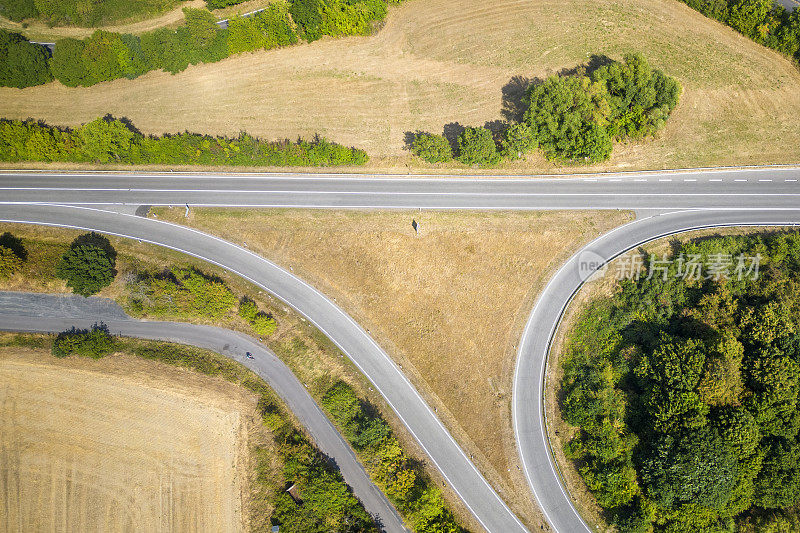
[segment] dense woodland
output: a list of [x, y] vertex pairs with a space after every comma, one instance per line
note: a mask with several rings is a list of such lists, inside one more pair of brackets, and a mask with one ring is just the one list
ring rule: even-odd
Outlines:
[[367, 162], [368, 156], [363, 150], [344, 147], [320, 137], [310, 141], [265, 142], [244, 133], [235, 138], [218, 137], [188, 133], [158, 136], [146, 136], [138, 132], [130, 123], [107, 116], [95, 120], [76, 129], [59, 128], [33, 121], [13, 121], [0, 119], [0, 161], [16, 162], [21, 161], [109, 163], [128, 164], [265, 166], [321, 166], [360, 165]]
[[493, 132], [485, 127], [467, 127], [457, 138], [456, 144], [442, 136], [418, 132], [410, 148], [421, 158], [431, 163], [443, 162], [454, 158], [467, 165], [491, 166], [504, 159], [516, 159], [539, 148], [548, 159], [585, 163], [603, 161], [609, 158], [615, 141], [643, 138], [655, 134], [665, 123], [680, 98], [681, 86], [676, 80], [651, 67], [645, 58], [638, 54], [629, 54], [620, 62], [612, 61], [588, 73], [585, 67], [578, 68], [576, 74], [553, 76], [529, 87], [523, 102], [526, 110], [520, 122], [507, 124], [499, 131]]
[[595, 300], [581, 316], [568, 341], [563, 364], [560, 403], [564, 419], [578, 430], [564, 448], [608, 517], [622, 532], [688, 532], [789, 531], [799, 520], [794, 508], [800, 503], [800, 325], [800, 233], [792, 232], [761, 236], [731, 236], [705, 239], [675, 246], [672, 258], [696, 258], [708, 263], [723, 259], [738, 266], [737, 256], [760, 257], [758, 278], [704, 274], [696, 279], [679, 275], [684, 262], [676, 261], [664, 268], [663, 258], [656, 258], [660, 265], [657, 275], [623, 280], [615, 296]]

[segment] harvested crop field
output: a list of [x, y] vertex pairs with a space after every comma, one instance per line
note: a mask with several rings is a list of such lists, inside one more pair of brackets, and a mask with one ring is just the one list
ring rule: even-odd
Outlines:
[[[518, 469], [510, 415], [511, 384], [518, 340], [524, 323], [542, 286], [560, 263], [586, 241], [630, 219], [630, 213], [615, 211], [505, 212], [445, 212], [193, 209], [187, 224], [235, 242], [245, 242], [251, 250], [287, 268], [322, 291], [355, 318], [403, 368], [449, 428], [507, 500], [530, 524], [539, 523], [529, 491]], [[183, 210], [166, 208], [157, 210], [158, 218], [186, 224]], [[419, 235], [412, 228], [412, 219], [418, 223]]]
[[98, 361], [74, 358], [57, 360], [41, 349], [0, 348], [0, 495], [0, 531], [242, 531], [245, 526], [242, 510], [247, 468], [247, 416], [255, 411], [255, 401], [233, 385], [130, 356], [114, 356]]
[[[267, 138], [292, 138], [320, 133], [336, 141], [366, 149], [374, 158], [373, 166], [405, 169], [404, 133], [417, 130], [440, 132], [445, 124], [479, 125], [503, 117], [503, 92], [519, 95], [519, 83], [587, 62], [593, 53], [619, 59], [626, 51], [641, 51], [657, 67], [678, 78], [684, 86], [684, 97], [659, 138], [616, 147], [611, 160], [594, 169], [615, 169], [800, 162], [800, 72], [789, 61], [675, 0], [500, 0], [486, 4], [469, 0], [411, 0], [391, 9], [386, 25], [376, 36], [321, 40], [312, 44], [235, 56], [217, 64], [194, 66], [177, 75], [154, 71], [136, 80], [118, 80], [87, 88], [70, 89], [55, 83], [23, 90], [0, 89], [0, 115], [9, 118], [39, 117], [54, 124], [75, 126], [108, 113], [128, 118], [145, 133], [192, 131], [233, 135], [243, 130]], [[525, 162], [509, 164], [508, 170], [551, 171], [557, 168], [534, 154]]]

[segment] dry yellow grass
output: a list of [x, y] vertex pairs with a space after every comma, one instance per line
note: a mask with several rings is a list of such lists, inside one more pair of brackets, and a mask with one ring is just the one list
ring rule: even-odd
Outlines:
[[128, 356], [116, 356], [97, 361], [75, 358], [57, 360], [42, 350], [0, 348], [0, 497], [0, 531], [231, 531], [244, 530], [243, 508], [247, 471], [247, 418], [255, 415], [255, 399], [232, 384]]
[[[450, 212], [346, 212], [294, 210], [207, 210], [194, 210], [188, 223], [235, 242], [245, 242], [251, 250], [279, 263], [337, 300], [403, 367], [462, 444], [514, 508], [530, 524], [541, 523], [525, 483], [517, 469], [517, 456], [510, 419], [510, 395], [516, 343], [538, 292], [563, 259], [592, 237], [630, 219], [625, 212], [454, 213]], [[181, 210], [158, 209], [158, 218], [186, 223]], [[421, 224], [418, 236], [411, 227], [412, 218]]]
[[[682, 102], [658, 139], [617, 146], [610, 161], [593, 169], [616, 169], [800, 162], [800, 73], [790, 62], [675, 0], [498, 0], [487, 4], [468, 0], [411, 0], [391, 10], [385, 27], [376, 36], [323, 40], [312, 44], [233, 57], [217, 64], [195, 66], [176, 76], [156, 71], [135, 80], [118, 80], [87, 88], [68, 89], [56, 83], [30, 89], [0, 89], [0, 116], [11, 118], [37, 117], [61, 125], [75, 126], [107, 113], [128, 117], [145, 133], [191, 131], [231, 135], [243, 130], [267, 138], [306, 136], [318, 132], [338, 142], [364, 147], [376, 158], [373, 166], [396, 167], [410, 164], [403, 149], [404, 132], [420, 129], [438, 132], [450, 121], [473, 126], [501, 118], [502, 89], [513, 76], [541, 77], [586, 61], [590, 54], [605, 54], [618, 59], [625, 51], [641, 51], [658, 67], [681, 80], [685, 89]], [[535, 155], [526, 162], [510, 164], [509, 170], [550, 171], [558, 169]]]

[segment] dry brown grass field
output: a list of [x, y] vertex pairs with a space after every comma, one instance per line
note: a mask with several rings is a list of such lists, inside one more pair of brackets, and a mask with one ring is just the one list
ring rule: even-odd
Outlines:
[[[604, 231], [630, 220], [629, 213], [604, 211], [580, 212], [481, 213], [374, 211], [242, 210], [205, 209], [192, 211], [188, 224], [235, 242], [245, 242], [250, 249], [289, 269], [337, 301], [399, 362], [458, 439], [518, 513], [534, 525], [537, 512], [519, 470], [510, 417], [511, 382], [518, 338], [538, 292], [557, 266], [579, 246]], [[186, 224], [181, 209], [156, 209], [158, 218]], [[417, 236], [411, 225], [412, 218], [421, 225]]]
[[0, 494], [0, 532], [32, 531], [242, 531], [247, 527], [243, 512], [248, 471], [247, 434], [257, 417], [255, 397], [227, 382], [126, 355], [110, 356], [100, 361], [77, 358], [58, 360], [42, 349], [0, 347]]
[[[66, 88], [57, 83], [21, 90], [8, 88], [0, 89], [0, 115], [9, 118], [37, 117], [58, 125], [75, 126], [107, 113], [127, 117], [145, 133], [192, 131], [233, 135], [243, 130], [267, 138], [292, 138], [320, 133], [336, 141], [365, 148], [373, 157], [373, 167], [402, 168], [411, 163], [404, 149], [404, 132], [421, 129], [440, 133], [445, 124], [479, 125], [502, 117], [503, 89], [513, 77], [537, 78], [586, 62], [593, 53], [618, 58], [627, 51], [644, 52], [653, 65], [678, 78], [684, 86], [682, 100], [664, 131], [655, 139], [616, 146], [611, 160], [594, 170], [799, 162], [800, 154], [800, 72], [788, 60], [705, 17], [676, 0], [501, 0], [485, 3], [463, 0], [410, 0], [391, 10], [385, 26], [376, 36], [321, 40], [312, 44], [235, 56], [217, 64], [195, 66], [177, 75], [154, 71], [136, 80], [118, 80], [87, 88]], [[506, 170], [551, 171], [560, 169], [534, 155], [525, 162], [511, 164]]]

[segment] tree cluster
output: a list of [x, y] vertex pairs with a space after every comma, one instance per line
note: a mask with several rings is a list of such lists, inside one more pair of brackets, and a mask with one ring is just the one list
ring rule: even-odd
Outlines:
[[55, 267], [55, 272], [58, 277], [65, 280], [68, 287], [72, 289], [74, 293], [87, 297], [98, 292], [112, 283], [117, 273], [115, 268], [116, 262], [116, 251], [106, 237], [96, 233], [92, 232], [76, 237]]
[[352, 388], [346, 383], [338, 381], [329, 388], [321, 402], [323, 408], [339, 428], [343, 435], [363, 458], [370, 476], [411, 522], [415, 533], [460, 533], [464, 531], [447, 507], [440, 493], [430, 482], [421, 470], [414, 465], [404, 451], [388, 425], [374, 408], [360, 400]]
[[411, 146], [413, 152], [428, 162], [443, 162], [453, 157], [464, 164], [473, 166], [492, 166], [504, 159], [517, 159], [537, 148], [549, 159], [583, 163], [604, 161], [610, 157], [614, 140], [638, 139], [653, 135], [662, 127], [678, 102], [681, 90], [679, 83], [656, 69], [652, 69], [644, 57], [638, 54], [625, 55], [623, 62], [613, 62], [588, 74], [581, 68], [575, 75], [553, 76], [529, 88], [524, 101], [526, 109], [522, 123], [504, 124], [502, 131], [494, 133], [485, 127], [465, 128], [458, 137], [456, 145], [449, 151], [445, 146], [448, 140], [441, 136], [418, 132]]
[[617, 527], [624, 532], [673, 531], [729, 532], [738, 524], [787, 523], [797, 519], [791, 509], [800, 503], [800, 310], [800, 233], [793, 232], [775, 235], [727, 237], [686, 243], [676, 249], [673, 258], [697, 256], [705, 261], [739, 256], [761, 256], [758, 280], [706, 276], [695, 280], [679, 276], [680, 261], [673, 262], [665, 274], [623, 281], [617, 295], [596, 300], [581, 317], [568, 342], [561, 391], [563, 417], [578, 430], [564, 448], [568, 457], [574, 460], [586, 484]]
[[187, 133], [158, 136], [144, 136], [127, 123], [109, 116], [97, 119], [74, 130], [55, 127], [31, 120], [23, 121], [0, 120], [0, 162], [34, 161], [83, 162], [131, 164], [266, 166], [317, 166], [362, 165], [369, 159], [363, 150], [345, 147], [318, 137], [309, 142], [301, 139], [295, 142], [265, 142], [244, 133], [235, 138], [217, 137]]
[[800, 62], [800, 10], [796, 9], [788, 11], [782, 6], [770, 0], [682, 0], [691, 7], [710, 17], [728, 25], [757, 42], [780, 52]]
[[138, 279], [129, 284], [129, 305], [138, 313], [161, 317], [179, 317], [196, 316], [212, 318], [219, 318], [227, 314], [236, 304], [236, 296], [221, 279], [203, 273], [193, 268], [182, 268], [174, 267], [169, 270], [156, 275], [141, 273]]
[[0, 86], [22, 88], [47, 83], [53, 79], [48, 62], [49, 55], [48, 51], [44, 46], [31, 43], [19, 34], [0, 29]]
[[72, 25], [90, 27], [113, 23], [134, 17], [144, 18], [162, 13], [176, 4], [179, 0], [139, 0], [135, 1], [119, 0], [86, 1], [82, 0], [0, 0], [0, 15], [15, 21], [21, 21], [25, 19], [39, 19], [51, 26], [60, 25]]

